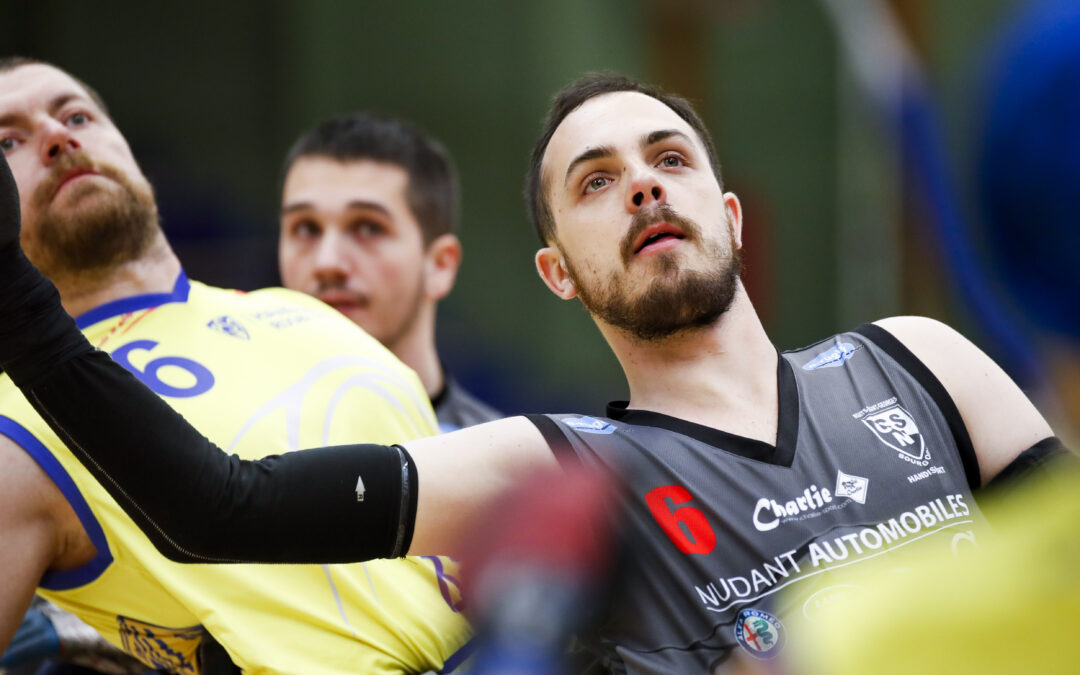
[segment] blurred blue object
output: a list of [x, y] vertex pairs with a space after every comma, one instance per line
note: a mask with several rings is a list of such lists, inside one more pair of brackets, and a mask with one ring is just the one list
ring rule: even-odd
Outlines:
[[1080, 339], [1080, 102], [1080, 2], [1056, 0], [1031, 4], [1005, 28], [988, 68], [985, 126], [982, 134], [978, 173], [979, 199], [996, 265], [1020, 307], [1041, 329]]
[[37, 661], [60, 654], [60, 640], [57, 632], [53, 624], [46, 615], [37, 609], [30, 609], [26, 614], [10, 645], [0, 658], [0, 667], [9, 668]]
[[919, 222], [941, 258], [962, 308], [976, 323], [988, 353], [1025, 389], [1044, 389], [1048, 380], [1037, 346], [990, 280], [990, 271], [971, 240], [972, 226], [955, 184], [940, 124], [940, 113], [922, 69], [892, 11], [883, 0], [822, 0], [835, 24], [856, 79], [870, 101], [875, 104], [888, 132], [895, 135], [903, 173], [926, 212]]

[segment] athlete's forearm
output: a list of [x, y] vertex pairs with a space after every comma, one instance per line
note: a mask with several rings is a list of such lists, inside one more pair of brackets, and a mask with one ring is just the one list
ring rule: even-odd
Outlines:
[[[184, 562], [340, 562], [401, 555], [408, 549], [416, 500], [416, 472], [402, 449], [382, 446], [351, 446], [274, 456], [253, 463], [225, 454], [108, 355], [92, 348], [63, 309], [56, 288], [27, 260], [19, 247], [18, 197], [8, 168], [0, 155], [0, 365], [74, 454], [165, 555]], [[361, 478], [365, 488], [360, 501], [356, 485]]]
[[[182, 562], [342, 562], [405, 554], [411, 534], [409, 498], [415, 503], [415, 480], [403, 480], [401, 450], [380, 446], [347, 446], [274, 456], [252, 463], [224, 453], [104, 352], [92, 350], [59, 305], [22, 295], [22, 304], [38, 300], [33, 320], [22, 327], [27, 330], [52, 336], [30, 348], [23, 343], [19, 361], [3, 363], [32, 404], [78, 458], [165, 555]], [[15, 338], [0, 328], [0, 354], [7, 354]], [[363, 501], [358, 500], [357, 483], [361, 476], [366, 490]], [[43, 324], [65, 324], [62, 329]]]

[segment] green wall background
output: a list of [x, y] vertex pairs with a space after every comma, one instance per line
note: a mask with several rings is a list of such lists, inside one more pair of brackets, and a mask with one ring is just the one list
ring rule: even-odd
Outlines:
[[[688, 72], [701, 84], [696, 98], [716, 138], [728, 186], [744, 196], [747, 228], [755, 228], [751, 292], [779, 348], [795, 347], [875, 316], [910, 311], [901, 298], [870, 303], [864, 316], [842, 311], [836, 210], [850, 188], [838, 176], [838, 107], [844, 87], [834, 31], [819, 3], [806, 0], [613, 0], [494, 3], [477, 0], [383, 2], [235, 0], [216, 2], [5, 2], [0, 37], [3, 51], [50, 59], [100, 90], [158, 190], [166, 229], [192, 277], [221, 285], [251, 288], [276, 283], [276, 218], [280, 161], [294, 137], [324, 116], [365, 107], [411, 119], [445, 142], [457, 161], [462, 183], [465, 260], [456, 290], [441, 310], [440, 341], [451, 370], [509, 411], [600, 411], [604, 401], [626, 395], [617, 364], [582, 310], [551, 297], [532, 270], [535, 242], [520, 195], [527, 157], [552, 93], [588, 69], [611, 69], [664, 84]], [[1001, 0], [917, 1], [928, 77], [941, 102], [949, 143], [964, 174], [978, 64], [1001, 19], [1018, 3]], [[888, 179], [888, 167], [873, 155], [889, 145], [880, 137], [867, 148], [866, 165]], [[674, 29], [656, 18], [675, 10], [690, 18]]]

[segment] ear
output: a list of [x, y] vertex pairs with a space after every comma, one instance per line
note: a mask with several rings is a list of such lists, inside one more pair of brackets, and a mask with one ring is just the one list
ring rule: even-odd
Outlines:
[[554, 247], [546, 247], [537, 251], [535, 258], [536, 267], [539, 275], [550, 290], [560, 298], [567, 300], [577, 296], [577, 290], [569, 274], [560, 251]]
[[742, 232], [742, 215], [741, 204], [737, 196], [731, 192], [727, 192], [724, 196], [724, 201], [726, 213], [735, 243], [737, 248], [742, 249], [742, 244], [741, 234]]
[[459, 239], [453, 233], [447, 233], [436, 238], [429, 244], [425, 253], [425, 289], [427, 297], [432, 300], [438, 301], [446, 297], [452, 290], [462, 258], [462, 249]]

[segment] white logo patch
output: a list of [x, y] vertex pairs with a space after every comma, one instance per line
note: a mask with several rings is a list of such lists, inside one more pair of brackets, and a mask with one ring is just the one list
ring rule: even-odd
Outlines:
[[869, 480], [867, 478], [851, 475], [838, 470], [836, 483], [834, 494], [839, 497], [847, 497], [861, 504], [865, 504]]
[[914, 464], [925, 466], [929, 463], [930, 453], [914, 419], [900, 404], [895, 404], [883, 409], [861, 417], [861, 421], [868, 427], [883, 444], [899, 453], [899, 457]]

